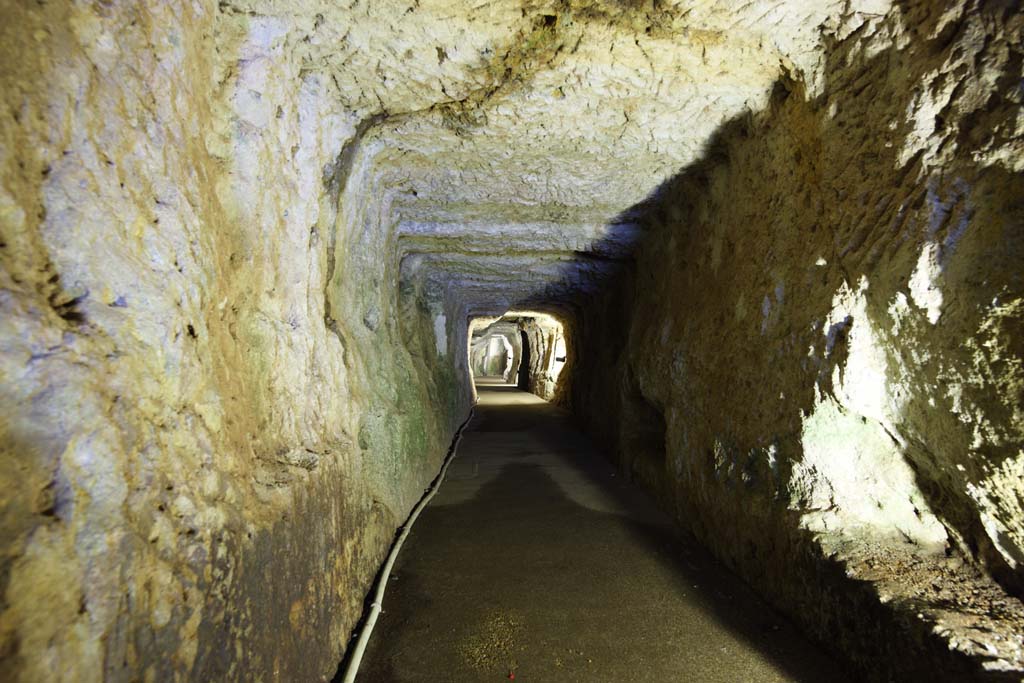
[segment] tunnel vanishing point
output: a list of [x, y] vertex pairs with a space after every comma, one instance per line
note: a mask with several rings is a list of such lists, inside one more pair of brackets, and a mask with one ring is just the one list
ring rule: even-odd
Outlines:
[[[455, 433], [485, 390], [561, 415], [585, 436], [568, 456], [608, 466], [668, 519], [678, 542], [701, 550], [856, 681], [1022, 681], [1024, 670], [1024, 10], [1012, 0], [0, 0], [0, 444], [0, 681], [328, 681], [351, 650], [374, 584], [397, 533], [440, 470]], [[576, 670], [554, 657], [564, 676], [527, 674], [545, 655], [508, 642], [525, 680], [658, 680], [645, 668]], [[647, 643], [671, 663], [675, 612], [651, 610]], [[511, 463], [531, 490], [484, 486], [479, 494], [555, 496], [561, 484]], [[513, 404], [487, 407], [494, 440], [533, 428]], [[624, 562], [606, 577], [610, 588], [651, 590]], [[481, 681], [515, 674], [498, 655], [474, 660]], [[522, 541], [501, 563], [541, 561], [547, 546]], [[429, 505], [409, 543], [444, 538]], [[435, 644], [491, 634], [468, 618]], [[586, 589], [588, 561], [557, 563]], [[416, 584], [427, 605], [456, 585]], [[461, 680], [446, 670], [429, 669], [418, 680]], [[524, 593], [546, 576], [525, 572], [516, 579]], [[608, 660], [631, 661], [627, 635]], [[477, 519], [451, 531], [470, 544]], [[522, 505], [502, 520], [539, 519]], [[728, 648], [708, 645], [706, 657], [729, 658]], [[603, 527], [578, 527], [599, 545]], [[384, 613], [409, 609], [397, 593]], [[458, 571], [476, 572], [471, 549]]]

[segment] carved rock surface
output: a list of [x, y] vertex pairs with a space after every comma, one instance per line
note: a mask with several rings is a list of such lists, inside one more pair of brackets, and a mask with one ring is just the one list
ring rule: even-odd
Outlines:
[[685, 168], [635, 213], [647, 236], [634, 269], [581, 306], [570, 342], [576, 360], [569, 404], [615, 451], [619, 462], [719, 556], [875, 677], [905, 679], [1018, 678], [1024, 667], [1022, 631], [1024, 458], [1024, 317], [1024, 237], [1020, 70], [1022, 17], [1000, 3], [961, 3], [940, 11], [926, 3], [905, 3], [830, 35], [820, 89], [788, 76], [780, 78], [766, 108], [722, 125], [701, 160]]
[[[433, 475], [473, 399], [468, 370], [471, 321], [521, 310], [557, 316], [569, 339], [568, 361], [555, 394], [552, 326], [518, 320], [536, 350], [530, 389], [571, 406], [688, 528], [809, 629], [852, 658], [897, 671], [907, 631], [966, 671], [1021, 669], [1020, 595], [1024, 579], [1024, 287], [1022, 271], [1021, 17], [1011, 1], [843, 1], [407, 0], [186, 0], [82, 3], [1, 1], [0, 94], [0, 449], [0, 678], [7, 680], [330, 680], [394, 533]], [[984, 603], [961, 603], [952, 587], [967, 580]], [[913, 590], [940, 576], [929, 602]]]

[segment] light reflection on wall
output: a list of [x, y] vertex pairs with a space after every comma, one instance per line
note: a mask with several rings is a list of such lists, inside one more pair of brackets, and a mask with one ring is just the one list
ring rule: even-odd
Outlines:
[[[527, 363], [530, 391], [543, 398], [550, 399], [554, 394], [558, 380], [568, 358], [568, 351], [563, 323], [551, 314], [535, 311], [509, 311], [498, 317], [476, 317], [469, 321], [469, 364], [474, 377], [502, 377], [505, 382], [515, 382], [521, 363]], [[522, 341], [525, 337], [528, 348], [524, 350]]]

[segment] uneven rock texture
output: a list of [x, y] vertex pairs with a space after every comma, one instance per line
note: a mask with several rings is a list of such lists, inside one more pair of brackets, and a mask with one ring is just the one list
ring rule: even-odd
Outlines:
[[[615, 437], [624, 459], [702, 539], [826, 640], [860, 658], [896, 633], [921, 598], [899, 597], [896, 575], [937, 576], [947, 547], [965, 562], [935, 594], [970, 578], [995, 630], [1014, 623], [1022, 581], [1022, 399], [1020, 18], [1011, 2], [776, 1], [501, 0], [475, 5], [446, 0], [203, 0], [142, 3], [2, 1], [0, 93], [0, 448], [0, 678], [7, 680], [319, 680], [333, 674], [393, 532], [435, 472], [451, 433], [473, 402], [469, 373], [470, 321], [514, 312], [531, 348], [529, 389], [567, 402], [600, 434]], [[1019, 636], [976, 642], [956, 631], [957, 651], [982, 653], [992, 666], [1020, 666]], [[855, 591], [825, 556], [901, 557], [866, 572]], [[569, 340], [564, 380], [556, 386], [557, 322]], [[889, 625], [879, 629], [845, 621], [854, 605]], [[924, 629], [939, 619], [923, 602]]]
[[528, 317], [519, 317], [519, 326], [529, 348], [528, 371], [523, 375], [527, 382], [523, 388], [540, 397], [549, 400], [554, 398], [562, 370], [566, 361], [565, 331], [562, 322], [550, 315], [541, 314]]
[[493, 377], [500, 377], [504, 380], [514, 382], [519, 370], [519, 366], [522, 359], [522, 345], [520, 332], [515, 322], [500, 319], [480, 330], [472, 332], [470, 351], [471, 367], [474, 377], [488, 376]]
[[944, 8], [907, 2], [858, 26], [828, 32], [823, 82], [814, 89], [798, 70], [779, 77], [768, 107], [722, 125], [701, 160], [685, 168], [635, 211], [648, 237], [634, 267], [609, 290], [585, 303], [570, 340], [576, 359], [570, 403], [595, 432], [615, 442], [619, 460], [714, 551], [875, 676], [950, 678], [1024, 670], [1024, 612], [1019, 601], [1024, 580], [1024, 477], [1024, 279], [1024, 230], [1021, 111], [1021, 15], [1008, 4], [967, 2]]
[[370, 583], [397, 527], [435, 472], [454, 425], [468, 408], [468, 389], [455, 383], [454, 348], [436, 347], [434, 320], [398, 291], [397, 261], [380, 257], [389, 233], [378, 228], [381, 206], [358, 162], [356, 117], [343, 104], [330, 74], [310, 72], [301, 57], [282, 44], [288, 28], [202, 2], [130, 5], [4, 2], [2, 209], [2, 316], [2, 439], [0, 677], [6, 680], [316, 680], [333, 675]]
[[507, 382], [519, 384], [521, 388], [547, 400], [554, 399], [559, 378], [567, 360], [564, 325], [557, 318], [549, 314], [527, 311], [511, 311], [499, 318], [473, 318], [470, 323], [471, 344], [469, 352], [473, 376], [501, 377]]

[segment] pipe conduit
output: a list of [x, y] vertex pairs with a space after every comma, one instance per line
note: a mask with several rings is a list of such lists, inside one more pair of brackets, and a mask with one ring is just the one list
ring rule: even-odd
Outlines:
[[342, 683], [354, 683], [362, 658], [379, 615], [382, 611], [382, 604], [388, 580], [401, 548], [418, 516], [434, 496], [444, 479], [447, 469], [455, 456], [464, 431], [476, 412], [474, 408], [457, 430], [444, 462], [439, 472], [420, 500], [414, 507], [391, 549], [378, 577], [373, 592], [373, 600], [364, 620], [364, 624], [341, 679]]

